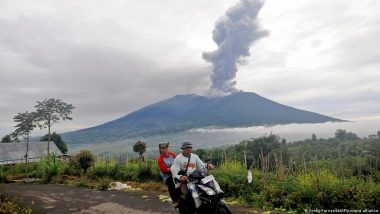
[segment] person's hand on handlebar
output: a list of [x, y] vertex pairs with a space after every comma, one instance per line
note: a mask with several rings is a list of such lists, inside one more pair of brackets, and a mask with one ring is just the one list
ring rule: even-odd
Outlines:
[[207, 165], [207, 169], [212, 169], [216, 167], [212, 164], [210, 163], [209, 163]]
[[184, 175], [180, 177], [180, 180], [183, 181], [187, 181], [188, 179], [188, 177]]

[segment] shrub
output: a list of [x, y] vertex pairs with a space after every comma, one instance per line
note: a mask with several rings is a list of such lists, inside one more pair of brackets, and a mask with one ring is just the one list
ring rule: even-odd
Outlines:
[[72, 161], [71, 159], [69, 163], [62, 163], [62, 173], [63, 175], [76, 176], [80, 176], [81, 174], [81, 169], [78, 163], [74, 158]]
[[75, 186], [88, 188], [92, 188], [96, 187], [97, 184], [94, 185], [94, 181], [89, 180], [86, 176], [80, 176], [74, 183]]
[[2, 195], [0, 193], [0, 213], [11, 213], [26, 214], [30, 214], [32, 213], [32, 209], [30, 208], [24, 208], [20, 206], [14, 202], [9, 200]]
[[83, 170], [85, 174], [87, 173], [87, 169], [94, 164], [95, 158], [95, 156], [88, 150], [81, 150], [74, 158], [74, 163], [72, 164], [78, 164], [76, 165], [80, 167], [79, 168]]
[[107, 190], [109, 188], [111, 181], [110, 179], [107, 178], [99, 180], [99, 181], [97, 185], [97, 189], [100, 190]]
[[4, 167], [0, 165], [0, 183], [6, 183], [8, 182], [7, 175], [6, 171]]
[[8, 177], [5, 173], [0, 172], [0, 183], [5, 183], [9, 182]]

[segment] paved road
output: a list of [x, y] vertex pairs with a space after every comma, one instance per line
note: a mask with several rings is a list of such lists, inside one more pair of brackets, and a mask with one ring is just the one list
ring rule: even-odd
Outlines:
[[[0, 191], [9, 197], [17, 198], [23, 203], [33, 209], [33, 213], [47, 213], [51, 214], [76, 213], [80, 214], [89, 213], [104, 214], [102, 213], [113, 214], [148, 214], [177, 213], [168, 202], [162, 202], [158, 197], [159, 193], [152, 191], [133, 191], [129, 192], [113, 191], [101, 191], [88, 189], [77, 187], [71, 187], [63, 185], [47, 184], [48, 185], [32, 184], [27, 184], [13, 183], [0, 185]], [[260, 213], [260, 211], [239, 207], [231, 207], [234, 214], [246, 213]]]

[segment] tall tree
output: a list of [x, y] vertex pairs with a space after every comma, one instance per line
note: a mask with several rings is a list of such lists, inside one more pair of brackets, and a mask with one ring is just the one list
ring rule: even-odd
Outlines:
[[8, 143], [12, 142], [12, 138], [11, 135], [6, 135], [1, 139], [1, 143]]
[[315, 133], [313, 133], [311, 139], [313, 141], [317, 141], [317, 137]]
[[358, 140], [360, 139], [355, 133], [351, 132], [347, 132], [346, 130], [342, 129], [338, 129], [337, 131], [336, 129], [335, 135], [335, 139], [342, 140], [340, 141], [351, 140]]
[[140, 141], [138, 141], [134, 144], [133, 149], [135, 152], [139, 153], [140, 160], [143, 161], [144, 161], [144, 159], [143, 155], [145, 152], [147, 147], [145, 143], [145, 142], [138, 140]]
[[16, 137], [19, 136], [21, 136], [26, 143], [26, 152], [25, 156], [26, 160], [26, 164], [28, 161], [28, 151], [30, 134], [32, 130], [36, 127], [35, 121], [36, 117], [36, 113], [34, 112], [29, 112], [27, 111], [23, 113], [19, 113], [13, 118], [16, 123], [18, 123], [15, 127], [16, 129], [12, 135]]
[[13, 137], [12, 134], [13, 136], [12, 132], [11, 134], [6, 135], [2, 138], [1, 143], [7, 143], [16, 142], [20, 142], [20, 141], [17, 136]]
[[[66, 143], [62, 140], [61, 136], [55, 132], [53, 132], [51, 136], [51, 140], [55, 143], [59, 150], [64, 154], [66, 154], [68, 150], [67, 147]], [[46, 135], [42, 137], [41, 137], [40, 141], [47, 141], [49, 137], [48, 134]]]
[[59, 122], [61, 120], [72, 120], [72, 118], [68, 116], [72, 113], [72, 110], [76, 107], [72, 106], [74, 105], [68, 104], [59, 99], [49, 98], [51, 99], [45, 99], [43, 102], [37, 101], [37, 105], [35, 107], [37, 110], [37, 117], [38, 125], [41, 129], [46, 128], [48, 128], [48, 153], [49, 153], [51, 137], [51, 128], [54, 124]]

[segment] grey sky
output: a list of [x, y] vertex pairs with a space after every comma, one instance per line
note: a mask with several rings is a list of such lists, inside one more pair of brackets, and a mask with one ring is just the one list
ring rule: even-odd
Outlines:
[[[215, 23], [228, 9], [236, 4], [238, 0], [179, 1], [175, 0], [150, 1], [146, 0], [82, 1], [29, 1], [5, 0], [0, 2], [0, 137], [14, 130], [13, 116], [20, 112], [33, 110], [36, 101], [52, 97], [62, 99], [76, 107], [73, 114], [74, 120], [56, 125], [52, 130], [60, 132], [93, 126], [118, 118], [144, 106], [178, 94], [204, 94], [210, 86], [211, 64], [202, 59], [202, 53], [212, 51], [217, 48], [211, 36]], [[375, 118], [380, 116], [380, 50], [377, 46], [380, 42], [380, 2], [367, 0], [358, 1], [342, 0], [331, 1], [291, 0], [267, 0], [258, 16], [261, 26], [270, 32], [268, 36], [257, 41], [251, 48], [251, 55], [239, 65], [236, 78], [236, 89], [254, 92], [281, 103], [343, 119]]]

